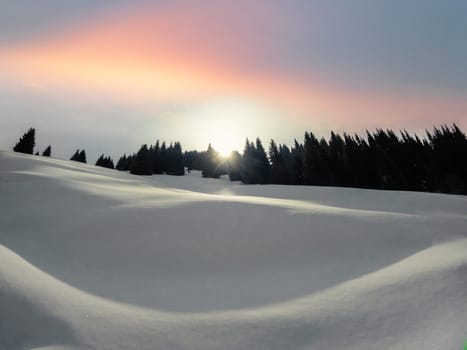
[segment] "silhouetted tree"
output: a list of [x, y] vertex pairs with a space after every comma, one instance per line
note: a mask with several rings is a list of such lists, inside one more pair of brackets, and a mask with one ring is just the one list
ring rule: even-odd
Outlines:
[[255, 156], [257, 169], [257, 183], [265, 184], [270, 182], [270, 172], [271, 168], [264, 148], [260, 139], [257, 137], [256, 142]]
[[20, 139], [13, 148], [13, 151], [28, 154], [33, 154], [34, 150], [35, 142], [35, 130], [34, 128], [30, 128]]
[[430, 186], [432, 191], [452, 193], [460, 193], [467, 194], [467, 139], [465, 134], [454, 124], [450, 129], [446, 124], [434, 129], [432, 133], [426, 133], [431, 147], [429, 170], [432, 177]]
[[49, 157], [51, 156], [51, 147], [50, 145], [42, 152], [42, 156]]
[[[319, 142], [312, 132], [306, 132], [305, 135], [303, 161], [303, 180], [305, 185], [328, 185], [333, 184], [333, 177], [329, 168], [331, 163], [329, 159], [331, 155], [327, 142], [323, 139]], [[333, 159], [335, 168], [339, 166], [340, 159]]]
[[74, 161], [78, 161], [79, 155], [79, 148], [72, 156], [70, 159], [70, 160]]
[[104, 162], [104, 155], [102, 154], [97, 160], [95, 164], [97, 166], [102, 166], [102, 165]]
[[240, 181], [241, 179], [240, 169], [242, 158], [242, 157], [238, 151], [233, 151], [229, 157], [228, 160], [228, 171], [229, 179], [232, 181]]
[[166, 172], [168, 164], [167, 154], [167, 150], [166, 143], [164, 142], [162, 142], [160, 150], [160, 166], [162, 170], [162, 173]]
[[246, 142], [244, 152], [242, 158], [240, 169], [240, 174], [241, 178], [244, 183], [255, 184], [262, 184], [269, 183], [270, 179], [270, 165], [266, 155], [265, 151], [259, 138], [256, 138], [256, 145], [247, 139]]
[[84, 149], [80, 151], [79, 148], [73, 155], [70, 159], [70, 160], [77, 161], [82, 163], [86, 163], [86, 154]]
[[79, 155], [79, 159], [78, 161], [83, 163], [87, 163], [86, 154], [84, 149], [80, 151]]
[[120, 157], [116, 164], [115, 168], [120, 171], [127, 171], [131, 168], [129, 167], [128, 166], [128, 158], [125, 153], [124, 155]]
[[133, 162], [132, 166], [130, 170], [130, 173], [136, 175], [152, 175], [152, 168], [151, 155], [148, 148], [146, 144], [144, 144], [137, 153]]
[[246, 140], [240, 165], [240, 177], [242, 181], [247, 184], [252, 184], [256, 183], [255, 164], [255, 158], [254, 154], [255, 150], [254, 144], [249, 142], [248, 137]]
[[304, 164], [303, 166], [304, 158], [304, 148], [302, 144], [298, 143], [298, 141], [294, 139], [294, 146], [291, 151], [292, 155], [292, 178], [291, 180], [293, 185], [302, 185], [304, 182]]
[[271, 164], [271, 178], [270, 176], [271, 183], [282, 184], [290, 184], [290, 172], [288, 168], [287, 169], [286, 157], [290, 158], [290, 152], [287, 148], [283, 148], [281, 145], [279, 149], [273, 139], [271, 139], [268, 152], [270, 164]]
[[221, 174], [221, 170], [220, 168], [221, 162], [219, 154], [212, 147], [210, 143], [209, 142], [208, 148], [204, 155], [204, 158], [202, 174], [203, 177], [214, 178], [219, 178]]
[[184, 165], [189, 171], [192, 170], [203, 170], [205, 154], [204, 153], [206, 152], [190, 151], [185, 151], [184, 156]]
[[166, 168], [165, 170], [166, 174], [180, 176], [185, 174], [183, 162], [183, 154], [180, 142], [176, 142], [168, 148], [166, 154]]
[[155, 174], [162, 174], [164, 170], [163, 165], [161, 150], [160, 143], [159, 145], [159, 140], [157, 140], [155, 145], [152, 150], [152, 154], [153, 172]]
[[111, 169], [114, 169], [114, 163], [110, 156], [106, 157], [103, 153], [97, 160], [95, 165]]

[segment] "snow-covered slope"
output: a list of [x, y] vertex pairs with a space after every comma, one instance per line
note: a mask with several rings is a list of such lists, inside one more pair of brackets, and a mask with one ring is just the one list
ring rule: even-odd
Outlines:
[[462, 196], [333, 188], [274, 186], [247, 186], [222, 180], [202, 179], [195, 173], [185, 177], [154, 176], [140, 177], [72, 162], [0, 152], [0, 349], [403, 349], [461, 349], [467, 336], [467, 198]]

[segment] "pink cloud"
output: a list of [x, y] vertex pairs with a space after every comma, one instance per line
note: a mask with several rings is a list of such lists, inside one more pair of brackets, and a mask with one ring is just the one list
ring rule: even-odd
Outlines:
[[12, 48], [0, 50], [0, 60], [11, 74], [38, 85], [106, 91], [131, 99], [147, 98], [181, 101], [207, 99], [217, 96], [228, 95], [244, 96], [285, 111], [313, 127], [354, 130], [377, 127], [410, 127], [429, 126], [444, 121], [456, 121], [463, 125], [467, 117], [467, 103], [461, 96], [443, 95], [438, 92], [421, 91], [408, 93], [378, 89], [356, 89], [326, 81], [326, 76], [309, 74], [301, 76], [293, 69], [274, 69], [267, 63], [280, 47], [279, 42], [286, 39], [287, 26], [294, 20], [260, 2], [245, 2], [246, 6], [237, 6], [235, 2], [210, 2], [209, 6], [195, 5], [176, 5], [161, 7], [146, 7], [121, 11], [82, 26], [76, 26], [63, 33]]

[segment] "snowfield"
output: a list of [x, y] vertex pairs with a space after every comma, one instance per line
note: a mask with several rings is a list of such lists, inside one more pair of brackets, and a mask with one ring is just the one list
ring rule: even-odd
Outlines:
[[406, 349], [460, 350], [467, 339], [467, 200], [465, 196], [336, 188], [268, 185], [257, 186], [203, 178], [196, 172], [184, 177], [157, 176], [141, 177], [78, 163], [0, 151], [0, 349], [223, 349], [315, 349], [319, 350]]

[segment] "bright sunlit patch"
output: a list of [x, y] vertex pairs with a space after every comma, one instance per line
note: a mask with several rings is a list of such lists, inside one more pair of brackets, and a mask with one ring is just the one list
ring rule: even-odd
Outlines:
[[[213, 147], [216, 149], [220, 156], [224, 158], [228, 158], [235, 147], [235, 140], [229, 134], [225, 134], [226, 138], [224, 140], [216, 142]], [[217, 144], [219, 146], [214, 146]]]
[[232, 126], [229, 122], [224, 122], [221, 120], [214, 122], [206, 127], [206, 136], [210, 141], [213, 148], [223, 157], [228, 157], [232, 151], [238, 149], [241, 142], [242, 138], [241, 130]]
[[257, 121], [267, 117], [264, 108], [255, 103], [237, 98], [226, 98], [209, 102], [203, 105], [199, 110], [191, 115], [199, 122], [200, 133], [199, 137], [210, 142], [212, 146], [221, 156], [226, 157], [230, 156], [231, 152], [235, 150], [242, 150], [245, 140], [245, 136], [248, 135], [250, 129]]

